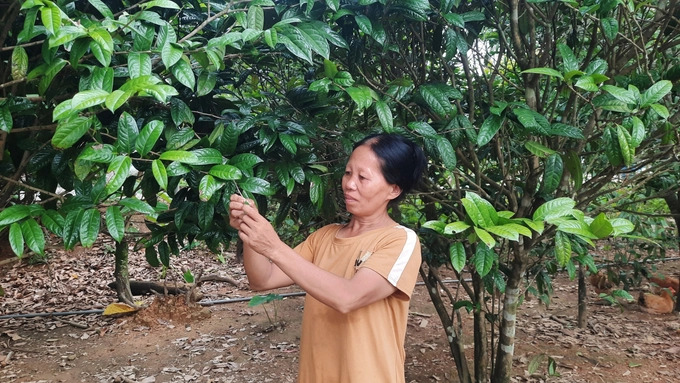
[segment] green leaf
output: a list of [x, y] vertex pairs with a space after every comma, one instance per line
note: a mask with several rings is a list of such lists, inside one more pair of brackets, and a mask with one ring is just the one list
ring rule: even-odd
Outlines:
[[201, 201], [205, 202], [209, 201], [212, 197], [218, 190], [224, 186], [224, 182], [216, 179], [209, 174], [203, 177], [199, 183], [199, 197]]
[[559, 51], [562, 58], [563, 66], [563, 72], [565, 73], [578, 70], [580, 65], [577, 58], [574, 54], [570, 47], [565, 44], [559, 44], [557, 46]]
[[173, 75], [181, 84], [192, 90], [194, 90], [196, 82], [196, 78], [189, 62], [182, 59], [180, 59], [170, 68]]
[[[477, 226], [486, 227], [495, 225], [498, 221], [498, 216], [496, 211], [494, 207], [487, 201], [475, 193], [466, 190], [465, 198], [463, 200], [471, 201], [475, 206], [477, 210], [481, 216], [483, 221], [482, 224], [478, 224]], [[468, 208], [464, 201], [464, 206], [469, 215]], [[474, 209], [472, 209], [474, 214]]]
[[609, 222], [604, 213], [600, 213], [593, 221], [589, 226], [592, 233], [599, 239], [607, 237], [614, 232], [613, 225]]
[[88, 0], [88, 1], [100, 14], [106, 18], [114, 19], [114, 16], [112, 12], [106, 4], [101, 0]]
[[28, 72], [28, 56], [26, 51], [23, 46], [15, 46], [12, 51], [11, 60], [11, 75], [13, 80], [19, 80], [25, 78]]
[[293, 138], [288, 134], [282, 133], [278, 135], [278, 138], [284, 148], [290, 153], [294, 155], [297, 153], [297, 146]]
[[558, 263], [562, 268], [568, 263], [571, 258], [572, 251], [571, 246], [571, 242], [566, 234], [559, 231], [555, 233], [555, 256]]
[[152, 161], [152, 172], [155, 179], [159, 186], [163, 190], [167, 190], [168, 182], [168, 177], [166, 169], [164, 165], [160, 159], [156, 159]]
[[41, 221], [42, 225], [56, 235], [61, 237], [62, 236], [65, 219], [57, 212], [53, 210], [46, 210], [41, 216]]
[[490, 142], [499, 130], [502, 122], [502, 118], [498, 116], [494, 115], [490, 115], [482, 124], [477, 136], [477, 146], [483, 146]]
[[128, 55], [128, 70], [130, 78], [134, 79], [143, 76], [152, 75], [152, 62], [151, 58], [148, 54], [139, 52], [130, 52]]
[[444, 234], [444, 229], [446, 225], [444, 222], [437, 220], [430, 220], [432, 221], [427, 221], [423, 224], [423, 228], [432, 230], [440, 234]]
[[44, 251], [46, 242], [44, 234], [41, 228], [35, 219], [31, 218], [26, 220], [21, 223], [21, 229], [25, 242], [29, 249], [38, 254], [44, 255]]
[[115, 111], [126, 103], [128, 99], [134, 95], [134, 92], [129, 91], [127, 92], [120, 90], [116, 90], [108, 95], [104, 103], [106, 108], [112, 112], [116, 112]]
[[428, 84], [418, 87], [418, 93], [423, 99], [429, 108], [439, 116], [443, 117], [452, 115], [456, 112], [449, 98], [460, 98], [460, 93], [448, 85], [444, 84]]
[[41, 20], [48, 32], [52, 35], [56, 33], [62, 25], [61, 12], [57, 5], [51, 2], [47, 2], [40, 10], [41, 14]]
[[196, 160], [191, 164], [196, 165], [207, 165], [222, 164], [224, 160], [220, 151], [216, 149], [212, 148], [202, 148], [191, 151], [190, 153], [195, 156]]
[[574, 151], [570, 151], [565, 154], [564, 160], [565, 166], [571, 176], [574, 183], [574, 190], [577, 191], [580, 189], [583, 183], [583, 172], [581, 164], [581, 159]]
[[667, 108], [663, 105], [656, 103], [650, 104], [650, 108], [656, 112], [662, 119], [668, 119], [670, 115], [670, 114]]
[[325, 188], [324, 184], [321, 179], [318, 175], [314, 174], [310, 178], [309, 194], [311, 202], [320, 208], [325, 197]]
[[353, 86], [346, 88], [347, 93], [349, 94], [352, 99], [357, 105], [360, 110], [366, 109], [372, 105], [373, 101], [373, 92], [369, 87], [362, 85], [357, 86]]
[[0, 211], [0, 227], [3, 227], [13, 223], [21, 220], [31, 214], [31, 211], [28, 206], [24, 205], [12, 205]]
[[69, 212], [66, 217], [64, 223], [63, 232], [64, 246], [66, 250], [73, 249], [77, 243], [79, 239], [79, 230], [81, 218], [83, 211], [84, 210], [78, 209]]
[[117, 242], [121, 242], [124, 237], [124, 220], [122, 215], [118, 206], [109, 206], [106, 211], [105, 216], [105, 220], [108, 232], [111, 237]]
[[641, 119], [633, 115], [632, 119], [632, 126], [631, 141], [630, 143], [633, 148], [637, 148], [641, 144], [645, 137], [646, 133], [644, 124]]
[[265, 295], [261, 295], [253, 296], [250, 300], [248, 304], [248, 306], [252, 307], [268, 303], [275, 301], [282, 300], [283, 298], [284, 297], [279, 294], [269, 293], [271, 294]]
[[71, 101], [71, 105], [72, 109], [76, 110], [80, 110], [95, 106], [104, 103], [109, 94], [109, 93], [103, 90], [87, 90], [76, 93], [73, 97]]
[[23, 254], [25, 243], [20, 223], [15, 222], [10, 225], [8, 238], [10, 243], [10, 246], [13, 252], [20, 258]]
[[181, 150], [169, 150], [162, 153], [159, 157], [160, 160], [172, 161], [176, 161], [181, 163], [190, 164], [194, 164], [198, 162], [198, 157], [193, 153], [189, 151]]
[[96, 145], [89, 145], [84, 148], [78, 156], [78, 161], [87, 161], [99, 163], [109, 163], [113, 160], [114, 156], [113, 150], [113, 146], [106, 144], [98, 144]]
[[152, 246], [145, 248], [145, 258], [149, 264], [153, 267], [158, 267], [162, 264], [161, 263], [158, 258], [157, 252], [153, 246]]
[[312, 49], [305, 35], [297, 28], [288, 24], [279, 24], [275, 25], [278, 31], [278, 40], [287, 48], [289, 52], [311, 64], [313, 63], [312, 58]]
[[135, 198], [126, 198], [119, 201], [119, 204], [129, 209], [148, 216], [155, 217], [157, 214], [153, 207], [146, 202]]
[[87, 248], [92, 247], [96, 241], [100, 230], [100, 214], [97, 209], [91, 208], [93, 209], [88, 209], [83, 212], [80, 224], [79, 231], [80, 240], [82, 245]]
[[170, 69], [178, 62], [182, 59], [183, 51], [182, 47], [178, 44], [170, 41], [166, 41], [162, 48], [161, 53], [161, 57], [162, 61], [166, 68]]
[[209, 170], [209, 174], [215, 177], [225, 180], [238, 180], [242, 178], [242, 173], [240, 169], [235, 166], [224, 164], [226, 165], [215, 165]]
[[551, 155], [556, 153], [555, 151], [537, 142], [533, 141], [528, 141], [524, 145], [526, 149], [534, 155], [541, 158], [545, 158]]
[[576, 83], [575, 86], [589, 92], [596, 92], [600, 89], [599, 88], [593, 76], [588, 75], [580, 76]]
[[151, 121], [143, 127], [135, 143], [135, 147], [138, 153], [143, 157], [153, 148], [160, 136], [164, 128], [163, 122], [156, 120]]
[[496, 243], [495, 239], [485, 230], [481, 228], [475, 226], [474, 229], [475, 233], [484, 244], [490, 248], [494, 247]]
[[147, 9], [155, 7], [170, 9], [180, 9], [178, 5], [174, 2], [170, 0], [154, 0], [147, 2], [140, 5], [141, 9]]
[[543, 186], [542, 191], [547, 194], [551, 194], [556, 191], [561, 181], [563, 173], [563, 161], [560, 155], [556, 153], [554, 153], [547, 158], [545, 162], [545, 167], [543, 179]]
[[627, 130], [619, 125], [617, 125], [617, 135], [619, 146], [623, 161], [626, 166], [631, 166], [633, 162], [635, 154], [634, 148], [631, 145], [631, 137]]
[[269, 182], [263, 179], [254, 177], [250, 177], [238, 183], [242, 190], [248, 192], [255, 194], [268, 195], [272, 195], [274, 190], [271, 190]]
[[115, 158], [108, 167], [106, 176], [108, 181], [105, 190], [106, 194], [109, 195], [121, 190], [123, 184], [130, 173], [130, 169], [132, 164], [132, 161], [130, 157], [126, 155], [120, 155]]
[[618, 235], [632, 232], [636, 228], [629, 220], [621, 218], [616, 218], [609, 221], [612, 226], [613, 231], [612, 235], [616, 236]]
[[571, 215], [572, 211], [576, 204], [576, 203], [572, 198], [562, 197], [547, 202], [538, 207], [538, 208], [534, 213], [532, 217], [533, 221], [547, 221], [552, 219]]
[[438, 136], [437, 131], [429, 124], [426, 122], [417, 121], [411, 122], [407, 126], [415, 132], [429, 139], [436, 139]]
[[526, 70], [522, 71], [522, 73], [527, 73], [540, 74], [560, 78], [558, 79], [563, 80], [564, 78], [560, 72], [554, 69], [545, 67], [541, 67], [543, 68], [533, 68]]
[[673, 85], [671, 81], [665, 80], [661, 80], [653, 85], [644, 92], [641, 96], [641, 107], [646, 107], [656, 103], [672, 91]]
[[476, 251], [472, 261], [476, 270], [480, 277], [486, 276], [491, 270], [495, 261], [496, 256], [491, 247], [488, 247], [483, 244], [479, 244], [476, 249]]
[[263, 30], [264, 26], [264, 13], [263, 9], [259, 6], [252, 5], [248, 8], [247, 17], [247, 28], [251, 28], [259, 31]]
[[92, 124], [92, 118], [84, 117], [77, 117], [72, 119], [60, 122], [57, 127], [51, 141], [53, 146], [57, 148], [64, 149], [70, 148], [72, 146], [81, 139], [90, 128]]
[[387, 132], [391, 132], [394, 128], [393, 123], [393, 117], [392, 112], [389, 106], [386, 102], [382, 101], [375, 101], [375, 109], [383, 130]]
[[449, 256], [451, 264], [456, 272], [461, 272], [465, 266], [466, 262], [466, 255], [464, 247], [461, 242], [457, 242], [452, 244], [449, 248]]
[[619, 30], [619, 26], [617, 18], [607, 17], [609, 18], [603, 18], [600, 20], [604, 36], [610, 41], [614, 41], [617, 35]]
[[440, 233], [447, 234], [456, 233], [460, 233], [466, 230], [471, 227], [471, 226], [466, 223], [462, 221], [457, 221], [445, 225]]
[[9, 107], [5, 106], [0, 106], [0, 131], [8, 132], [8, 133], [12, 130], [13, 124], [13, 120]]
[[519, 233], [514, 226], [501, 225], [499, 226], [491, 226], [484, 228], [489, 232], [503, 238], [514, 241], [519, 241]]
[[196, 93], [197, 96], [204, 96], [208, 94], [213, 91], [216, 85], [217, 79], [217, 75], [212, 72], [204, 71], [199, 75]]
[[126, 112], [123, 112], [118, 121], [118, 130], [116, 146], [121, 153], [131, 154], [133, 151], [135, 146], [135, 142], [139, 134], [139, 130], [136, 121], [133, 116]]
[[452, 145], [450, 141], [444, 136], [439, 135], [435, 138], [437, 150], [443, 163], [446, 168], [451, 169], [455, 169], [457, 161], [456, 156], [455, 150]]
[[624, 103], [629, 104], [637, 104], [637, 100], [634, 92], [616, 86], [610, 85], [604, 85], [600, 88], [608, 93], [618, 100]]

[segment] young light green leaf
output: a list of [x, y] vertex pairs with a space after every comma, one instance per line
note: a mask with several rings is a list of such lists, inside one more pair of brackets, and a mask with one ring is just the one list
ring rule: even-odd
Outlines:
[[142, 129], [135, 143], [135, 147], [138, 153], [143, 157], [153, 148], [160, 136], [164, 128], [163, 123], [157, 120], [153, 120], [146, 124]]
[[533, 221], [546, 221], [555, 218], [571, 215], [572, 211], [576, 204], [576, 203], [572, 198], [562, 197], [547, 202], [541, 205], [534, 213], [532, 217]]
[[555, 253], [556, 259], [559, 265], [564, 268], [571, 258], [572, 251], [571, 248], [571, 243], [567, 235], [559, 231], [555, 233]]
[[564, 79], [563, 75], [558, 71], [554, 69], [545, 67], [541, 67], [543, 68], [533, 68], [522, 71], [522, 73], [527, 73], [540, 74], [559, 78], [560, 80]]
[[589, 225], [591, 231], [598, 239], [604, 238], [612, 234], [614, 230], [612, 224], [609, 222], [604, 213], [600, 213]]
[[224, 186], [224, 182], [216, 179], [212, 175], [208, 174], [201, 179], [199, 183], [199, 197], [201, 201], [205, 202], [209, 201], [218, 190]]
[[537, 142], [533, 141], [527, 141], [524, 146], [530, 152], [537, 157], [544, 158], [557, 152]]
[[163, 190], [167, 190], [168, 182], [168, 177], [166, 169], [162, 161], [158, 159], [152, 160], [152, 172], [155, 179], [159, 186]]
[[449, 256], [452, 267], [458, 272], [461, 272], [465, 266], [466, 262], [466, 255], [464, 247], [461, 242], [454, 242], [449, 248]]
[[52, 138], [52, 143], [56, 148], [65, 149], [69, 148], [81, 139], [90, 128], [92, 124], [92, 117], [76, 117], [59, 123]]
[[627, 130], [621, 126], [617, 124], [617, 137], [621, 154], [623, 161], [626, 166], [631, 166], [633, 162], [635, 153], [634, 149], [631, 145], [631, 137]]
[[475, 233], [478, 237], [484, 244], [490, 248], [494, 247], [496, 243], [495, 239], [485, 230], [479, 227], [475, 226], [474, 227], [473, 226]]

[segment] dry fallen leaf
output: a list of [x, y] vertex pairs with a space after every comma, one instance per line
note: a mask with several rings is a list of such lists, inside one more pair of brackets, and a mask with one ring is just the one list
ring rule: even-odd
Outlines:
[[102, 315], [107, 316], [114, 315], [127, 314], [135, 312], [140, 308], [128, 305], [124, 303], [110, 303], [105, 309]]

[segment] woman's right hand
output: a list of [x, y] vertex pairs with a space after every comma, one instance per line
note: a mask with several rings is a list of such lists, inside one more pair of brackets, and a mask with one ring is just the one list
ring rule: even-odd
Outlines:
[[231, 227], [239, 231], [242, 223], [242, 218], [244, 214], [243, 208], [245, 205], [254, 206], [254, 201], [246, 198], [238, 194], [232, 194], [230, 197], [229, 209], [230, 207], [229, 216], [229, 222]]

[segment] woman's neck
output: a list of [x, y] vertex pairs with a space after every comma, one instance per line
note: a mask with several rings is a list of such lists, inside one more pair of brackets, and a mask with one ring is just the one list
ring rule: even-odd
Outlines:
[[386, 213], [377, 217], [367, 218], [360, 218], [353, 216], [350, 221], [340, 232], [341, 236], [346, 237], [352, 237], [373, 230], [395, 225], [397, 223]]

